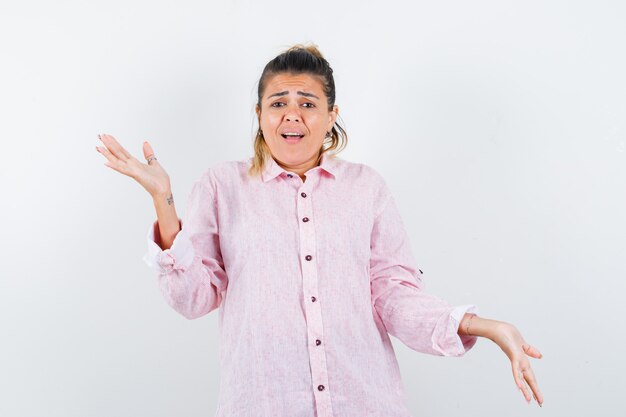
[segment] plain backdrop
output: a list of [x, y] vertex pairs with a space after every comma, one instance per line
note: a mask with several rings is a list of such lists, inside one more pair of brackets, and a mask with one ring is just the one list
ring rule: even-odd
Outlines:
[[619, 1], [322, 1], [310, 2], [248, 1], [1, 1], [0, 6], [0, 219], [0, 417], [212, 416], [216, 410], [219, 378], [217, 313], [189, 321], [170, 308], [159, 293], [155, 274], [142, 260], [147, 229], [156, 218], [151, 198], [139, 184], [103, 165], [106, 159], [95, 150], [98, 133], [111, 133], [136, 157], [142, 160], [141, 143], [147, 139], [170, 176], [180, 217], [193, 182], [212, 163], [251, 157], [256, 121], [253, 110], [258, 79], [266, 62], [294, 43], [315, 43], [334, 67], [339, 112], [350, 137], [341, 158], [371, 165], [385, 177], [396, 198], [425, 278], [426, 290], [456, 305], [474, 302], [484, 317], [512, 323], [545, 357], [530, 360], [545, 398], [544, 408], [526, 404], [514, 383], [508, 358], [493, 342], [483, 338], [462, 358], [429, 356], [411, 350], [393, 338], [413, 416], [622, 416], [625, 367], [624, 296], [626, 289], [626, 3]]

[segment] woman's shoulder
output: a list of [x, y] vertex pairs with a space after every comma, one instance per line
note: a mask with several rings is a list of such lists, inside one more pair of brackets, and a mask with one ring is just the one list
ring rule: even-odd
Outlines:
[[200, 181], [210, 184], [213, 189], [215, 189], [225, 185], [232, 185], [245, 179], [249, 168], [251, 164], [251, 158], [245, 158], [247, 159], [233, 160], [224, 160], [212, 163], [205, 168], [201, 175]]
[[344, 177], [354, 181], [364, 182], [371, 185], [383, 185], [385, 181], [378, 169], [368, 163], [363, 162], [351, 161], [345, 159], [337, 156], [333, 158], [336, 162], [336, 167], [340, 174], [343, 174]]

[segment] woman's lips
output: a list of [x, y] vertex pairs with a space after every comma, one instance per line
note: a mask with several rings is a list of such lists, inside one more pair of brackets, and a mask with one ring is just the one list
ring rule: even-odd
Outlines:
[[293, 135], [283, 135], [285, 134], [281, 135], [287, 143], [293, 144], [297, 143], [302, 140], [302, 139], [304, 135], [295, 136]]

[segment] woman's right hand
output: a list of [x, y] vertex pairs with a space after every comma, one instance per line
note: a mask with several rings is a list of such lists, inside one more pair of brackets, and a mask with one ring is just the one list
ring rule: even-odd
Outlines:
[[[171, 186], [169, 176], [156, 159], [152, 160], [149, 164], [140, 162], [121, 146], [113, 136], [105, 134], [97, 135], [103, 143], [105, 147], [100, 147], [96, 146], [96, 150], [105, 156], [108, 160], [105, 165], [119, 172], [136, 180], [153, 198], [171, 193]], [[144, 142], [143, 147], [144, 158], [146, 159], [154, 154], [151, 146], [148, 142]]]

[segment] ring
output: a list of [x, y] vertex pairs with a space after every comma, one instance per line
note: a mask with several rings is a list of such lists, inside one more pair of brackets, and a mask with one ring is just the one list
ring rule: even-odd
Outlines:
[[147, 158], [147, 162], [148, 164], [153, 160], [157, 160], [157, 158], [153, 155], [152, 155]]

